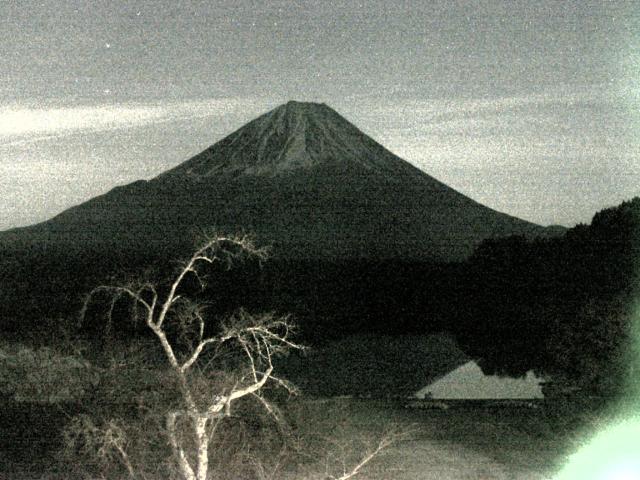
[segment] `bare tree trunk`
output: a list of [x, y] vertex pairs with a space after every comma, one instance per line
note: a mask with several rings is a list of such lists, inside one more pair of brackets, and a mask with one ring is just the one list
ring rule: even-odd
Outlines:
[[205, 416], [200, 416], [195, 419], [194, 418], [197, 442], [197, 480], [206, 480], [208, 471], [208, 446], [209, 440], [206, 434], [206, 429], [208, 418]]
[[170, 412], [167, 417], [167, 429], [170, 442], [173, 452], [178, 462], [179, 468], [184, 480], [196, 480], [196, 476], [186, 457], [185, 453], [179, 442], [176, 427], [176, 422], [179, 412]]

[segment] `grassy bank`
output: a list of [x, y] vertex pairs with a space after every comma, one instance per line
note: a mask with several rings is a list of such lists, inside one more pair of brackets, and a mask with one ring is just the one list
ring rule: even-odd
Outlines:
[[[352, 460], [350, 452], [362, 452], [370, 447], [391, 423], [406, 434], [362, 470], [359, 478], [366, 480], [392, 479], [397, 480], [439, 479], [446, 480], [517, 479], [534, 480], [547, 478], [563, 464], [566, 457], [579, 442], [582, 432], [591, 429], [600, 418], [597, 414], [584, 414], [584, 405], [574, 402], [540, 402], [535, 409], [518, 404], [512, 406], [487, 402], [459, 402], [447, 409], [436, 408], [432, 409], [406, 408], [406, 401], [339, 398], [335, 399], [298, 398], [288, 404], [288, 416], [297, 435], [312, 447], [314, 442], [322, 446], [314, 457], [280, 471], [276, 478], [307, 480], [322, 478], [317, 476]], [[28, 479], [35, 478], [50, 480], [77, 474], [76, 466], [57, 464], [57, 450], [61, 441], [60, 432], [69, 419], [69, 414], [81, 412], [82, 406], [63, 405], [51, 406], [5, 403], [0, 414], [0, 478]]]

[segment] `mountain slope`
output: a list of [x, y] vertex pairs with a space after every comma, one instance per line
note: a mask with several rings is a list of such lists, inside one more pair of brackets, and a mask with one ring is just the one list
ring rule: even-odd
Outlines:
[[547, 234], [546, 229], [487, 208], [448, 187], [388, 151], [326, 105], [309, 103], [289, 102], [259, 117], [193, 158], [149, 181], [140, 181], [118, 188], [71, 209], [42, 224], [5, 233], [5, 239], [123, 249], [181, 248], [191, 243], [194, 232], [204, 229], [231, 232], [245, 231], [255, 235], [261, 244], [272, 244], [275, 255], [302, 258], [395, 258], [452, 260], [467, 257], [479, 242], [487, 238], [518, 234], [530, 236]]

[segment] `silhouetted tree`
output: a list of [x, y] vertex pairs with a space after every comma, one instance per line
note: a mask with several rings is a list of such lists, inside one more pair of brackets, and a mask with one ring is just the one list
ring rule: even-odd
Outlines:
[[465, 270], [461, 277], [463, 295], [454, 306], [460, 321], [453, 326], [461, 343], [468, 354], [479, 359], [485, 372], [519, 376], [532, 369], [542, 374], [549, 374], [582, 384], [587, 389], [604, 394], [613, 393], [625, 377], [625, 364], [632, 318], [631, 306], [638, 290], [640, 251], [640, 197], [618, 206], [598, 212], [590, 225], [577, 225], [560, 238], [532, 240], [516, 237], [485, 241], [464, 265]]

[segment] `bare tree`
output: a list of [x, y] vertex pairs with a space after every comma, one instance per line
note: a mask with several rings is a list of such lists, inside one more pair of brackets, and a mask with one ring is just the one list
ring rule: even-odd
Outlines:
[[[362, 469], [384, 450], [401, 439], [407, 436], [407, 432], [396, 432], [390, 431], [381, 436], [375, 443], [366, 447], [358, 460], [349, 464], [345, 461], [331, 461], [330, 455], [327, 458], [327, 464], [325, 467], [325, 480], [349, 480], [359, 475]], [[341, 469], [333, 472], [337, 465], [341, 465]]]
[[[201, 289], [205, 288], [204, 266], [219, 263], [227, 263], [240, 256], [247, 255], [263, 259], [266, 255], [265, 249], [258, 249], [248, 237], [216, 236], [206, 241], [182, 266], [164, 293], [153, 283], [123, 286], [101, 286], [94, 289], [87, 298], [81, 314], [83, 319], [94, 296], [100, 292], [106, 292], [110, 297], [107, 319], [111, 322], [115, 306], [119, 299], [128, 297], [134, 303], [134, 312], [142, 318], [159, 342], [179, 387], [183, 408], [168, 411], [165, 421], [169, 442], [181, 476], [186, 480], [206, 480], [209, 470], [209, 444], [219, 420], [230, 415], [233, 403], [246, 396], [256, 397], [270, 414], [277, 415], [277, 410], [262, 396], [261, 391], [268, 382], [274, 382], [291, 391], [294, 387], [274, 375], [273, 360], [275, 356], [303, 347], [291, 340], [292, 326], [288, 318], [269, 314], [253, 315], [243, 309], [223, 323], [215, 335], [209, 336], [203, 305], [182, 295], [181, 288], [188, 276], [192, 276]], [[193, 378], [194, 369], [206, 350], [210, 350], [214, 354], [227, 344], [235, 344], [244, 357], [242, 373], [230, 388], [202, 394]], [[191, 340], [186, 348], [179, 348], [168, 333], [171, 328], [189, 336]], [[190, 423], [190, 435], [185, 435], [178, 425], [182, 422]], [[193, 444], [195, 452], [188, 451]]]
[[[151, 282], [132, 283], [122, 286], [100, 286], [91, 291], [84, 303], [80, 316], [84, 319], [98, 294], [106, 294], [108, 299], [106, 314], [107, 326], [112, 324], [116, 306], [120, 300], [129, 300], [133, 306], [133, 318], [142, 320], [157, 340], [168, 363], [168, 368], [175, 378], [179, 395], [179, 407], [169, 408], [164, 414], [164, 425], [177, 475], [184, 480], [207, 480], [213, 473], [209, 465], [210, 453], [220, 422], [231, 416], [233, 404], [244, 397], [253, 397], [281, 425], [280, 411], [263, 396], [264, 387], [270, 383], [284, 388], [290, 393], [295, 393], [295, 387], [274, 374], [274, 357], [304, 348], [292, 339], [293, 326], [288, 317], [270, 313], [255, 315], [241, 309], [219, 325], [208, 325], [205, 305], [186, 294], [189, 285], [203, 291], [206, 286], [205, 267], [217, 264], [229, 266], [236, 259], [247, 256], [262, 260], [266, 258], [266, 250], [256, 247], [248, 237], [216, 236], [206, 240], [178, 270], [170, 282], [162, 287]], [[68, 444], [73, 448], [96, 450], [102, 462], [115, 458], [125, 469], [130, 478], [140, 477], [128, 452], [126, 431], [119, 423], [110, 420], [100, 426], [84, 415], [70, 428]], [[395, 435], [386, 435], [350, 462], [342, 461], [339, 475], [326, 470], [323, 477], [337, 480], [345, 480], [357, 476], [363, 467], [399, 437]], [[226, 352], [238, 352], [240, 362], [234, 365], [232, 382], [225, 383], [208, 382], [207, 371], [219, 371]], [[282, 458], [279, 454], [271, 466], [252, 458], [259, 478], [273, 478], [283, 469]], [[216, 364], [219, 370], [212, 370]]]

